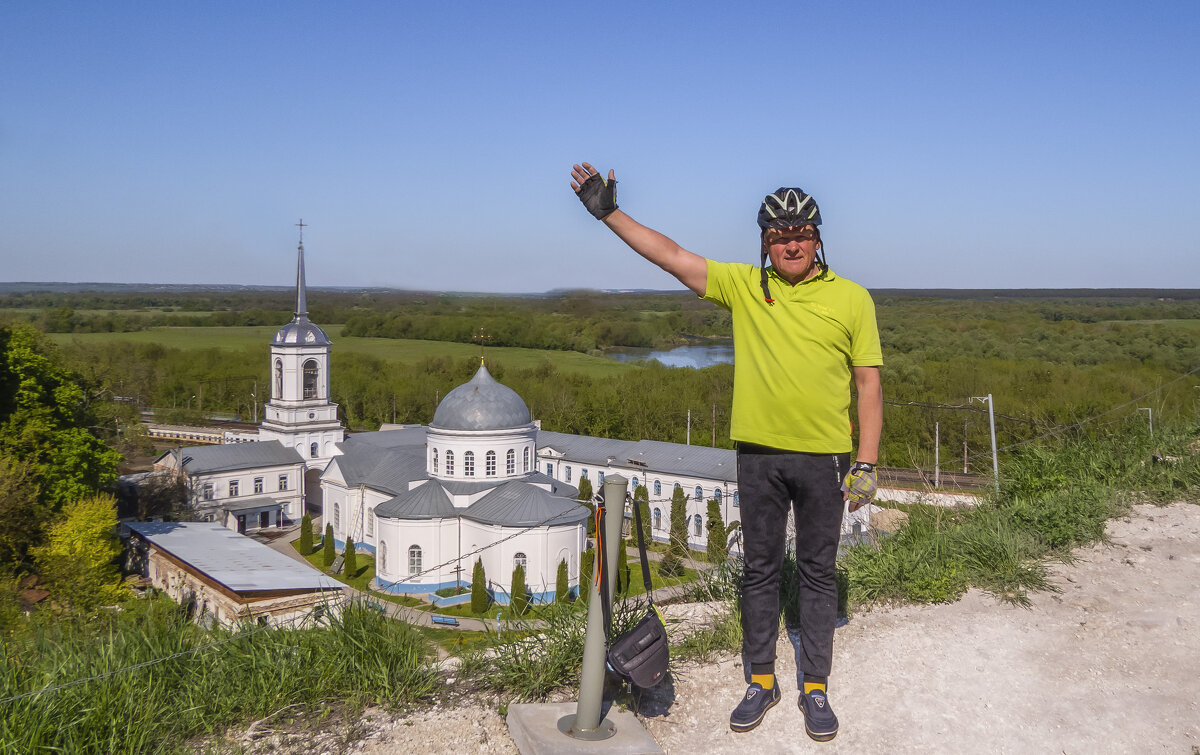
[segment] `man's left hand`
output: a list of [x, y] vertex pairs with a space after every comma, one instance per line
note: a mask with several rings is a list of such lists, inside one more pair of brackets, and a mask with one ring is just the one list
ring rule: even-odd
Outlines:
[[846, 476], [841, 487], [844, 500], [849, 502], [849, 511], [853, 512], [872, 501], [877, 491], [877, 475], [874, 465], [859, 462], [855, 462]]

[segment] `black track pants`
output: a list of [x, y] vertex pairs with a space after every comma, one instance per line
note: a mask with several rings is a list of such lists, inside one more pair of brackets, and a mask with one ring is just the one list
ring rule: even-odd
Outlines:
[[738, 484], [740, 493], [745, 567], [742, 597], [743, 648], [747, 663], [758, 665], [774, 663], [780, 618], [779, 591], [784, 554], [787, 516], [790, 505], [795, 513], [802, 650], [800, 670], [805, 674], [827, 678], [831, 669], [833, 637], [837, 616], [837, 596], [835, 562], [844, 507], [840, 484], [850, 464], [849, 454], [825, 455], [787, 452], [741, 443], [738, 449]]

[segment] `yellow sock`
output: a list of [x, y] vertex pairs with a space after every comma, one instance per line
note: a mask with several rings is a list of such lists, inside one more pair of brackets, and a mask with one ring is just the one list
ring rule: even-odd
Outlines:
[[814, 691], [826, 692], [826, 683], [810, 682], [805, 682], [804, 685], [803, 694], [809, 694]]
[[751, 683], [757, 683], [765, 690], [771, 690], [775, 684], [775, 677], [773, 673], [769, 674], [751, 674]]

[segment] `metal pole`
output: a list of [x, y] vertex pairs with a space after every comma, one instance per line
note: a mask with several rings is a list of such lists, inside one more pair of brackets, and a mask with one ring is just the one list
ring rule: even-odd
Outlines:
[[[590, 587], [584, 651], [576, 715], [563, 717], [558, 723], [558, 729], [571, 738], [586, 740], [604, 740], [616, 733], [615, 725], [608, 719], [601, 720], [602, 699], [605, 675], [606, 633], [599, 579], [593, 578]], [[598, 505], [599, 517], [597, 531], [604, 552], [597, 552], [597, 566], [606, 559], [610, 589], [615, 575], [615, 564], [627, 482], [622, 476], [615, 474], [605, 478], [603, 502]]]
[[940, 487], [940, 424], [935, 421], [935, 459], [934, 482], [934, 487]]
[[691, 414], [691, 410], [689, 408], [687, 411], [687, 424], [686, 441], [686, 445], [690, 445]]
[[1153, 413], [1152, 408], [1144, 407], [1139, 407], [1138, 410], [1148, 412], [1149, 424], [1149, 432], [1150, 438], [1153, 438]]
[[994, 482], [997, 492], [999, 491], [998, 459], [994, 418], [994, 403], [992, 394], [988, 393], [987, 397], [989, 416], [994, 476]]

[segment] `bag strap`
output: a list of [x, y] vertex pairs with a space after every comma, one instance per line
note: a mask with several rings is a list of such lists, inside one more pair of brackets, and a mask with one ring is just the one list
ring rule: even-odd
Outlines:
[[602, 499], [595, 503], [595, 544], [594, 569], [592, 581], [592, 587], [598, 589], [604, 621], [606, 646], [611, 633], [612, 613], [612, 606], [608, 596], [608, 586], [609, 582], [607, 566], [604, 562], [605, 545], [605, 520], [608, 514], [605, 504]]
[[633, 498], [634, 519], [640, 560], [645, 589], [651, 606], [654, 606], [652, 581], [651, 579], [646, 546], [643, 537], [643, 532], [640, 505], [639, 501]]

